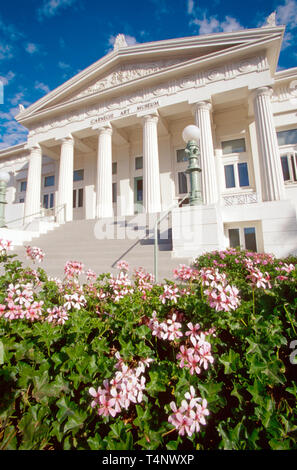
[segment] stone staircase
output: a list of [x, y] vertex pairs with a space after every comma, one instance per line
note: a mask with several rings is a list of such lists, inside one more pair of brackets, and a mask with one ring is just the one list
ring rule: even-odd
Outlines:
[[[40, 266], [51, 276], [63, 278], [65, 263], [69, 260], [82, 262], [86, 269], [90, 268], [98, 274], [106, 272], [117, 273], [116, 263], [123, 259], [127, 261], [132, 269], [141, 267], [153, 274], [154, 270], [154, 220], [150, 219], [148, 225], [140, 214], [138, 221], [137, 216], [123, 219], [119, 218], [99, 220], [78, 220], [66, 223], [32, 241], [30, 245], [39, 247], [45, 251], [45, 257]], [[166, 278], [173, 279], [173, 269], [180, 264], [189, 264], [191, 260], [182, 258], [172, 258], [172, 246], [170, 220], [166, 221], [164, 230], [161, 223], [158, 239], [158, 271], [159, 282]], [[14, 251], [25, 264], [33, 266], [32, 262], [26, 259], [25, 247], [15, 247]]]

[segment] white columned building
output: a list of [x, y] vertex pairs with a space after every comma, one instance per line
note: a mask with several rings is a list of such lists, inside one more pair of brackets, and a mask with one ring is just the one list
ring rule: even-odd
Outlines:
[[[21, 231], [24, 218], [28, 221], [43, 208], [43, 221], [74, 224], [78, 220], [90, 219], [94, 221], [115, 218], [114, 225], [121, 219], [123, 228], [150, 214], [161, 215], [176, 205], [171, 218], [172, 240], [172, 256], [196, 256], [207, 251], [239, 246], [250, 251], [267, 251], [282, 256], [297, 252], [297, 102], [296, 98], [297, 66], [282, 71], [277, 69], [285, 28], [271, 23], [259, 28], [165, 40], [128, 46], [122, 34], [117, 37], [113, 50], [27, 108], [21, 106], [16, 120], [28, 129], [27, 141], [0, 151], [0, 170], [11, 174], [7, 190], [6, 219], [8, 225], [17, 219]], [[189, 204], [190, 184], [187, 171], [188, 161], [182, 136], [184, 128], [195, 123], [200, 129], [201, 190], [202, 204], [194, 207]], [[36, 231], [41, 220], [33, 220], [30, 224]]]
[[202, 178], [202, 199], [204, 204], [213, 204], [218, 202], [218, 194], [216, 170], [214, 156], [214, 151], [212, 134], [210, 113], [211, 111], [211, 103], [206, 101], [196, 102], [194, 106], [195, 121], [200, 130], [201, 134], [200, 147], [201, 160]]
[[160, 182], [158, 140], [157, 126], [158, 120], [158, 116], [154, 114], [150, 114], [143, 117], [143, 147], [144, 179], [144, 208], [147, 213], [155, 213], [161, 211]]
[[98, 141], [97, 164], [96, 196], [96, 215], [98, 218], [111, 217], [113, 216], [112, 193], [112, 130], [111, 125], [100, 128], [98, 131]]
[[25, 211], [25, 221], [27, 222], [31, 220], [31, 216], [39, 215], [40, 208], [41, 206], [40, 202], [41, 186], [41, 179], [42, 157], [42, 153], [40, 145], [37, 144], [30, 148], [29, 165], [28, 169], [27, 186], [26, 196]]
[[73, 182], [74, 148], [74, 141], [73, 137], [69, 135], [61, 140], [60, 160], [59, 171], [58, 196], [58, 207], [57, 216], [60, 223], [64, 221], [67, 222], [71, 221], [73, 218]]
[[254, 99], [255, 119], [260, 157], [260, 163], [262, 183], [262, 193], [264, 201], [274, 201], [285, 199], [285, 192], [284, 181], [282, 171], [280, 155], [275, 128], [271, 103], [271, 97], [274, 91], [269, 87], [260, 87], [254, 93]]

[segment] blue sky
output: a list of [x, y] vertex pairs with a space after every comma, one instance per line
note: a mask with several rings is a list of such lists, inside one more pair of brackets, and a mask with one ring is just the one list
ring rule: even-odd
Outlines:
[[270, 13], [276, 11], [277, 24], [286, 24], [285, 38], [279, 61], [279, 68], [288, 68], [297, 66], [296, 46], [297, 42], [297, 0], [250, 0], [246, 2], [230, 0], [214, 0], [210, 2], [206, 0], [104, 0], [1, 0], [0, 7], [0, 79], [3, 85], [3, 101], [0, 94], [0, 149], [26, 141], [27, 130], [13, 120], [18, 111], [18, 105], [22, 104], [26, 107], [108, 53], [112, 47], [115, 36], [119, 33], [125, 33], [128, 44], [140, 43], [158, 40], [251, 28], [262, 26]]

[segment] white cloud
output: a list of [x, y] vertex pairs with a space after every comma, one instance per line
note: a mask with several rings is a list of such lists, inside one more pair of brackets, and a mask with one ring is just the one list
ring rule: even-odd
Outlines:
[[0, 46], [0, 60], [7, 60], [13, 58], [13, 47], [9, 44], [5, 44], [1, 43]]
[[8, 85], [11, 80], [15, 77], [15, 74], [11, 71], [10, 71], [5, 75], [0, 75], [0, 80], [4, 86]]
[[55, 16], [60, 13], [60, 11], [64, 9], [73, 5], [76, 1], [77, 0], [44, 0], [42, 5], [37, 11], [37, 17], [39, 21], [41, 21], [45, 18], [49, 18]]
[[47, 94], [48, 93], [50, 92], [50, 88], [45, 84], [42, 82], [36, 81], [34, 85], [35, 90], [40, 90]]
[[28, 130], [21, 125], [15, 120], [15, 116], [18, 112], [18, 108], [13, 107], [7, 112], [0, 112], [0, 120], [1, 124], [0, 129], [0, 150], [26, 141]]
[[226, 32], [237, 31], [243, 29], [243, 27], [237, 19], [233, 17], [229, 16], [225, 16], [224, 20], [220, 22], [216, 16], [209, 16], [208, 18], [204, 12], [203, 19], [193, 18], [192, 23], [198, 26], [198, 30], [199, 34], [208, 34], [222, 32]]
[[36, 44], [29, 42], [31, 43], [27, 43], [25, 49], [29, 54], [33, 54], [37, 52], [38, 52], [39, 48], [40, 47]]
[[288, 29], [292, 29], [296, 28], [297, 24], [297, 4], [296, 0], [285, 0], [285, 3], [277, 6], [276, 11], [276, 16], [278, 24], [285, 25], [286, 25]]
[[70, 66], [69, 64], [62, 62], [64, 61], [59, 61], [58, 66], [58, 67], [63, 70], [67, 70], [71, 67]]
[[187, 0], [187, 10], [188, 14], [192, 14], [193, 13], [194, 5], [194, 0]]

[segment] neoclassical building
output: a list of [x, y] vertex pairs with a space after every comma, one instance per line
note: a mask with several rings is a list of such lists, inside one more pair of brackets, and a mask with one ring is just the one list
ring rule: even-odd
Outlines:
[[[187, 199], [172, 214], [173, 249], [176, 256], [239, 245], [250, 250], [273, 252], [280, 257], [297, 251], [297, 68], [276, 71], [285, 28], [269, 23], [261, 28], [159, 41], [128, 46], [123, 35], [118, 35], [111, 52], [27, 108], [21, 107], [16, 119], [29, 130], [27, 142], [0, 151], [0, 170], [11, 174], [7, 190], [6, 220], [16, 229], [12, 221], [22, 217], [27, 223], [39, 214], [41, 208], [52, 209], [59, 224], [77, 219], [99, 219], [131, 216], [142, 212], [148, 214], [162, 213], [186, 197], [189, 190], [185, 144], [182, 139], [182, 131], [188, 124], [196, 124], [200, 129], [202, 206], [189, 207]], [[193, 236], [188, 238], [188, 228]]]

